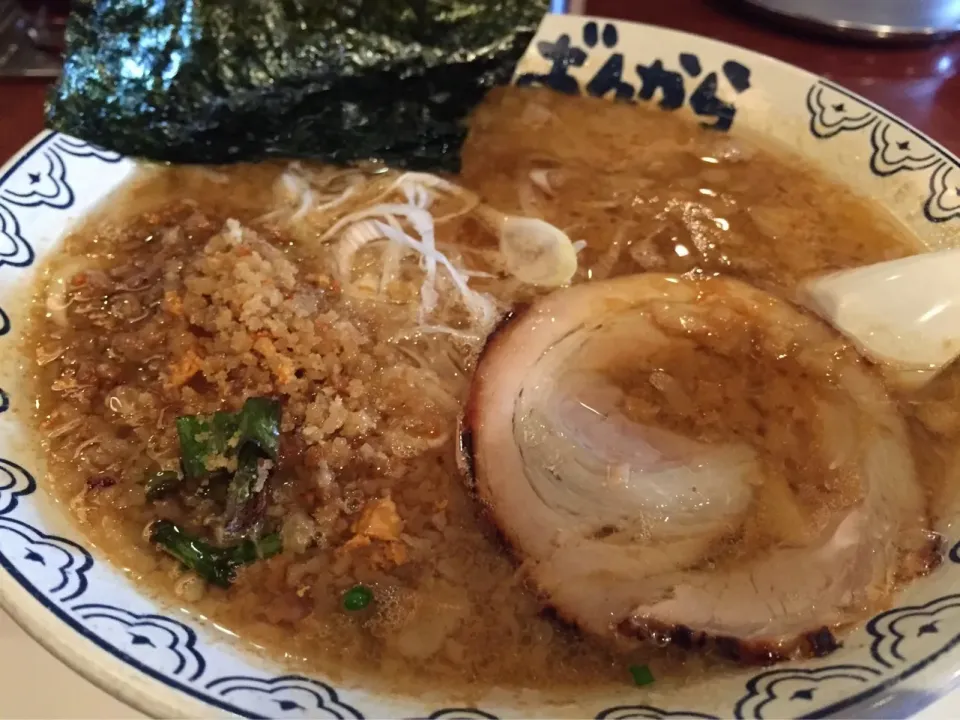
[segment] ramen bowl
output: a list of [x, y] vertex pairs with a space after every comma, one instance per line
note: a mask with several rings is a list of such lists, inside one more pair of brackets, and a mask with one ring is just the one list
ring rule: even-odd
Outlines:
[[[937, 568], [898, 591], [892, 606], [842, 636], [842, 645], [825, 656], [761, 666], [730, 665], [674, 685], [571, 691], [558, 703], [532, 690], [496, 688], [466, 696], [437, 687], [426, 693], [384, 692], [355, 680], [316, 675], [266, 659], [266, 654], [236, 643], [213, 620], [139, 590], [123, 571], [107, 562], [48, 491], [46, 458], [29, 420], [34, 408], [27, 378], [32, 360], [26, 342], [29, 306], [42, 265], [70, 230], [134, 175], [136, 162], [62, 134], [43, 132], [0, 171], [0, 598], [5, 609], [37, 640], [86, 677], [144, 712], [158, 716], [495, 718], [500, 717], [696, 718], [739, 717], [905, 716], [951, 691], [960, 664], [952, 650], [960, 640], [960, 536], [955, 528], [960, 506], [945, 499], [935, 529], [942, 540], [944, 558]], [[691, 115], [712, 132], [761, 137], [791, 148], [823, 173], [889, 214], [900, 227], [928, 251], [960, 246], [960, 161], [941, 146], [882, 109], [835, 84], [765, 56], [720, 42], [660, 28], [596, 18], [547, 15], [516, 72], [515, 84], [613, 98], [659, 107], [660, 112]]]

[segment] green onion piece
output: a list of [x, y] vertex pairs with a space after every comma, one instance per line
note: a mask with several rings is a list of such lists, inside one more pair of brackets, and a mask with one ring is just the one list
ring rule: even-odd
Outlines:
[[229, 550], [231, 561], [238, 565], [250, 564], [260, 559], [267, 559], [282, 552], [282, 537], [278, 532], [261, 537], [258, 542], [248, 538]]
[[275, 556], [281, 553], [283, 549], [283, 541], [280, 533], [272, 533], [261, 537], [258, 542], [254, 542], [250, 539], [245, 542], [253, 545], [259, 559], [267, 559]]
[[239, 443], [240, 448], [249, 443], [254, 444], [262, 454], [273, 460], [278, 458], [281, 414], [281, 408], [278, 402], [268, 398], [256, 397], [247, 399], [238, 417], [239, 430], [240, 434]]
[[258, 542], [248, 539], [235, 546], [223, 548], [216, 547], [187, 533], [175, 523], [165, 520], [158, 520], [152, 524], [149, 539], [187, 567], [212, 584], [225, 588], [229, 587], [235, 578], [237, 568], [277, 554], [282, 551], [282, 541], [279, 534], [267, 535]]
[[215, 457], [223, 463], [236, 452], [236, 442], [231, 445], [238, 431], [238, 420], [236, 414], [219, 412], [209, 416], [183, 416], [176, 420], [181, 453], [181, 459], [186, 477], [190, 479], [201, 479], [207, 477], [214, 470], [218, 469]]
[[253, 528], [258, 522], [260, 518], [256, 517], [256, 503], [251, 502], [255, 493], [254, 489], [258, 480], [258, 472], [260, 459], [254, 447], [248, 446], [241, 450], [238, 460], [238, 468], [231, 480], [227, 489], [224, 528], [231, 534], [241, 534]]
[[363, 585], [357, 585], [344, 593], [343, 598], [343, 606], [345, 610], [352, 612], [362, 610], [368, 606], [373, 598], [373, 594], [371, 590]]
[[203, 479], [218, 471], [230, 469], [233, 473], [228, 487], [223, 524], [226, 537], [237, 538], [256, 534], [262, 522], [267, 505], [267, 495], [262, 491], [263, 483], [260, 478], [261, 462], [267, 459], [275, 462], [279, 456], [281, 404], [269, 398], [255, 397], [246, 400], [241, 410], [236, 413], [219, 412], [208, 416], [183, 416], [176, 420], [184, 475], [191, 480]]
[[655, 679], [648, 665], [629, 665], [629, 671], [632, 676], [635, 685], [641, 687], [653, 683]]
[[159, 499], [175, 490], [181, 484], [181, 478], [179, 472], [172, 470], [154, 472], [147, 476], [145, 487], [146, 500], [150, 501], [154, 501]]
[[218, 412], [208, 416], [183, 416], [176, 420], [184, 472], [189, 479], [201, 479], [226, 466], [226, 461], [236, 456], [246, 447], [251, 447], [260, 455], [276, 461], [279, 451], [281, 407], [277, 401], [267, 398], [255, 397], [246, 400], [242, 409], [236, 413]]
[[188, 534], [173, 522], [161, 520], [153, 524], [150, 534], [151, 541], [157, 544], [187, 567], [212, 584], [225, 588], [230, 586], [235, 576], [235, 564], [226, 561], [223, 551]]

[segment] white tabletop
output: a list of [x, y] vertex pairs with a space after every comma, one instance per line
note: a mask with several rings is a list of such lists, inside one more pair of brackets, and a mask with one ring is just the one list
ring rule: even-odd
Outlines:
[[[0, 720], [64, 720], [124, 720], [144, 718], [145, 716], [100, 690], [62, 663], [24, 633], [4, 612], [0, 612]], [[950, 720], [960, 717], [960, 693], [935, 704], [919, 715], [914, 717], [918, 720]]]
[[146, 717], [108, 695], [73, 671], [53, 656], [21, 630], [6, 613], [0, 611], [0, 695], [0, 720], [25, 719], [48, 719], [121, 720]]

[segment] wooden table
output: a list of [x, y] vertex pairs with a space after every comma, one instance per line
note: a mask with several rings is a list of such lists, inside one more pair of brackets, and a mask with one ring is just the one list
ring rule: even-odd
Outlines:
[[[960, 80], [960, 40], [934, 46], [917, 48], [896, 48], [847, 44], [817, 39], [789, 29], [781, 29], [768, 20], [736, 12], [729, 4], [708, 0], [669, 0], [660, 4], [644, 0], [588, 0], [589, 14], [628, 19], [665, 26], [711, 37], [759, 51], [828, 77], [880, 104], [927, 133], [956, 153], [960, 154]], [[27, 80], [13, 81], [0, 81], [0, 163], [43, 128], [42, 109], [46, 83]]]

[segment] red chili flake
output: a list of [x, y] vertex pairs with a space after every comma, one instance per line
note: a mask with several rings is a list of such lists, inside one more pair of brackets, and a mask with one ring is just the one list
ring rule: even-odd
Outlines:
[[71, 279], [71, 284], [76, 287], [80, 287], [87, 283], [87, 279], [86, 274], [81, 272], [74, 275]]

